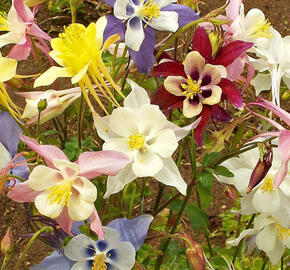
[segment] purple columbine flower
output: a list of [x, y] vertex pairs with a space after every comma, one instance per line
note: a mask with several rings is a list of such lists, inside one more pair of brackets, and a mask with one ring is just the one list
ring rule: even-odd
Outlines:
[[148, 73], [154, 64], [155, 60], [153, 52], [156, 42], [154, 33], [154, 29], [161, 31], [166, 31], [175, 32], [179, 28], [197, 19], [198, 15], [190, 8], [186, 6], [174, 4], [175, 0], [106, 0], [106, 3], [114, 8], [114, 15], [108, 15], [107, 17], [108, 23], [104, 33], [105, 38], [117, 33], [121, 35], [121, 39], [124, 39], [129, 49], [130, 54], [141, 73]]

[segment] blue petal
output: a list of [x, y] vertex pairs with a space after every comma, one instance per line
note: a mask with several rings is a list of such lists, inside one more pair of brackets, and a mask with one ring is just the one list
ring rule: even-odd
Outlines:
[[154, 31], [151, 27], [147, 26], [144, 30], [145, 34], [145, 38], [139, 50], [140, 51], [134, 51], [130, 49], [129, 50], [130, 55], [138, 68], [139, 72], [144, 73], [149, 73], [155, 62], [155, 57], [153, 53], [156, 42], [155, 38]]
[[177, 13], [178, 13], [178, 21], [179, 27], [182, 27], [189, 23], [198, 19], [199, 18], [198, 14], [194, 12], [191, 8], [187, 6], [174, 4], [171, 4], [161, 9], [163, 11], [173, 11]]
[[111, 221], [107, 226], [114, 229], [118, 231], [120, 235], [120, 241], [129, 241], [134, 247], [137, 252], [141, 247], [145, 239], [148, 232], [149, 227], [153, 219], [153, 217], [149, 215], [142, 215], [133, 219], [129, 220], [126, 218], [122, 218], [116, 219]]
[[98, 240], [100, 241], [96, 241], [98, 242], [96, 243], [99, 250], [99, 251], [103, 252], [102, 251], [106, 250], [108, 246], [108, 242], [104, 240]]
[[70, 270], [72, 266], [75, 262], [72, 261], [67, 258], [61, 253], [57, 252], [59, 251], [54, 251], [51, 255], [45, 258], [40, 264], [30, 267], [30, 270], [54, 270], [58, 269], [65, 270]]
[[116, 18], [116, 17], [112, 15], [108, 15], [107, 17], [106, 15], [107, 23], [106, 28], [105, 28], [103, 36], [103, 40], [106, 41], [106, 39], [115, 34], [120, 34], [120, 40], [123, 40], [125, 35], [125, 30], [126, 24], [122, 22], [123, 21]]
[[126, 15], [131, 16], [134, 12], [134, 8], [128, 3], [126, 6]]

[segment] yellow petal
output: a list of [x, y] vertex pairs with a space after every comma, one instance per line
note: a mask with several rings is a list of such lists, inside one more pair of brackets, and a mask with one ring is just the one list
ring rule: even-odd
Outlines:
[[17, 62], [15, 59], [2, 57], [0, 59], [0, 81], [3, 82], [7, 81], [13, 78], [16, 74]]
[[110, 36], [105, 42], [103, 46], [103, 50], [105, 50], [111, 45], [116, 42], [120, 39], [120, 35], [119, 34], [115, 34], [115, 35]]

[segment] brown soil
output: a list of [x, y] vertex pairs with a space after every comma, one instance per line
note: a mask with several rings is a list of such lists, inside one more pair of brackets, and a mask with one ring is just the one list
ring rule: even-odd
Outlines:
[[[255, 7], [261, 9], [269, 19], [274, 27], [284, 36], [290, 34], [289, 22], [290, 22], [289, 2], [286, 0], [277, 1], [267, 0], [245, 0], [245, 6], [247, 10]], [[1, 215], [0, 222], [0, 240], [9, 226], [13, 228], [13, 233], [18, 236], [26, 234], [30, 232], [29, 228], [24, 223], [26, 219], [26, 214], [23, 206], [10, 200], [4, 196], [0, 196], [0, 211]], [[210, 223], [210, 229], [213, 231], [221, 226], [221, 221], [218, 216], [221, 212], [231, 207], [232, 203], [221, 190], [220, 186], [214, 184], [213, 191], [213, 201], [211, 206], [208, 211]], [[70, 23], [70, 18], [67, 13], [57, 16], [50, 20], [47, 8], [42, 7], [38, 15], [38, 21], [43, 29], [48, 32], [54, 37], [60, 31], [61, 31], [64, 25]], [[32, 246], [28, 254], [25, 258], [22, 270], [27, 270], [31, 265], [39, 263], [52, 249], [38, 239]], [[98, 16], [95, 10], [95, 0], [85, 1], [85, 12], [79, 16], [80, 22], [85, 23], [96, 20]], [[14, 255], [10, 264], [7, 270], [12, 270], [19, 256], [23, 250], [28, 240], [27, 238], [15, 236], [16, 246]], [[202, 15], [209, 10], [223, 5], [225, 0], [205, 0], [205, 5], [201, 5]], [[39, 72], [34, 67], [34, 60], [20, 64], [20, 73], [25, 74], [31, 74]], [[185, 166], [182, 173], [188, 183], [191, 177], [191, 172], [189, 168]], [[213, 241], [215, 245], [223, 245], [225, 237], [216, 237]], [[148, 200], [148, 209], [145, 203], [145, 211], [151, 208], [155, 198]], [[155, 181], [151, 188], [155, 194], [157, 191], [158, 187]], [[187, 221], [184, 225], [193, 233]], [[194, 234], [195, 240], [203, 241], [204, 239], [199, 238]], [[109, 10], [105, 9], [100, 12], [104, 14]], [[0, 253], [0, 263], [4, 258]]]

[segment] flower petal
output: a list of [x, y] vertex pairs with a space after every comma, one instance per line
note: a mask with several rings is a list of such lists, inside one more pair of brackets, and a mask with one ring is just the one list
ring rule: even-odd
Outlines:
[[191, 118], [199, 114], [200, 114], [203, 109], [203, 106], [201, 101], [199, 98], [195, 99], [186, 98], [183, 103], [183, 115], [188, 118]]
[[98, 235], [99, 239], [103, 240], [104, 238], [104, 231], [102, 227], [102, 223], [99, 216], [97, 211], [95, 207], [94, 207], [93, 211], [90, 217], [89, 216], [90, 222], [90, 229]]
[[198, 125], [195, 129], [194, 132], [195, 140], [196, 140], [198, 144], [203, 145], [202, 137], [202, 133], [204, 129], [207, 125], [210, 120], [211, 115], [212, 111], [212, 107], [207, 105], [204, 105], [201, 114], [201, 119]]
[[128, 47], [133, 50], [138, 52], [143, 42], [145, 37], [142, 20], [138, 17], [134, 17], [130, 19], [129, 19], [127, 23], [127, 29], [125, 35], [125, 41]]
[[[68, 213], [71, 219], [75, 221], [81, 221], [87, 219], [92, 213], [94, 208], [94, 204], [85, 200], [83, 197], [78, 194], [74, 194], [74, 192], [70, 197], [68, 209]], [[90, 197], [92, 198], [93, 196], [91, 195]]]
[[176, 96], [184, 96], [183, 92], [184, 92], [183, 88], [182, 88], [181, 84], [187, 84], [187, 80], [184, 77], [180, 76], [168, 76], [165, 80], [164, 82], [164, 86], [167, 91], [172, 94]]
[[72, 235], [71, 233], [73, 222], [73, 221], [68, 214], [68, 210], [66, 206], [65, 206], [62, 211], [60, 215], [54, 219], [56, 220], [56, 221], [59, 225], [63, 231], [70, 235]]
[[126, 11], [127, 6], [129, 6], [134, 9], [135, 7], [131, 3], [129, 0], [116, 0], [114, 4], [114, 16], [119, 19], [121, 20], [125, 20], [128, 19], [127, 10]]
[[[206, 90], [207, 91], [211, 91], [210, 96], [207, 97], [202, 100], [202, 103], [210, 105], [212, 105], [216, 104], [220, 102], [221, 98], [222, 91], [220, 87], [215, 85], [216, 86], [210, 86], [210, 89]], [[206, 92], [204, 91], [203, 90], [202, 95]]]
[[84, 177], [78, 177], [77, 179], [73, 181], [72, 187], [79, 192], [79, 193], [82, 197], [82, 198], [88, 202], [93, 202], [96, 200], [97, 196], [97, 189], [95, 185], [87, 179]]
[[202, 27], [198, 27], [194, 34], [193, 40], [192, 43], [192, 51], [198, 51], [202, 57], [206, 59], [207, 63], [208, 62], [212, 59], [212, 46], [209, 38], [204, 28]]
[[130, 163], [131, 158], [133, 157], [133, 153], [129, 147], [128, 142], [128, 138], [114, 138], [107, 140], [103, 145], [103, 150], [110, 150], [117, 151], [123, 153], [128, 157]]
[[200, 77], [201, 81], [202, 80], [201, 84], [202, 86], [206, 86], [217, 85], [221, 80], [221, 74], [219, 68], [215, 66], [210, 64], [206, 64]]
[[9, 80], [13, 78], [16, 74], [17, 62], [15, 59], [3, 57], [0, 56], [0, 82], [4, 82]]
[[264, 251], [267, 252], [272, 250], [275, 249], [276, 241], [277, 241], [276, 237], [276, 231], [275, 224], [270, 224], [263, 228], [262, 231], [257, 234], [256, 238], [256, 242], [257, 246], [259, 249]]
[[181, 62], [177, 61], [168, 61], [166, 62], [160, 63], [159, 65], [155, 66], [152, 72], [152, 76], [162, 77], [173, 76], [181, 76], [186, 77], [186, 75], [184, 71], [184, 67]]
[[158, 18], [154, 18], [152, 23], [149, 23], [148, 21], [148, 25], [152, 27], [154, 29], [161, 31], [165, 31], [176, 32], [179, 26], [178, 25], [178, 13], [177, 13], [173, 11], [163, 11], [161, 10], [159, 14]]
[[201, 74], [205, 66], [205, 60], [202, 56], [198, 51], [193, 51], [188, 54], [187, 55], [184, 61], [184, 70], [187, 76], [188, 75], [189, 76], [194, 80], [198, 81], [198, 80], [201, 76]]
[[223, 77], [218, 85], [222, 90], [223, 92], [227, 97], [230, 102], [239, 109], [243, 108], [243, 102], [240, 91], [239, 90], [235, 84], [227, 79], [224, 78]]
[[255, 93], [257, 97], [262, 91], [269, 90], [271, 89], [272, 82], [271, 79], [271, 75], [269, 74], [263, 74], [259, 73], [252, 81], [251, 83], [254, 87], [255, 89]]
[[40, 194], [40, 192], [35, 191], [29, 187], [27, 180], [26, 182], [20, 183], [15, 186], [8, 192], [7, 197], [15, 201], [23, 203], [26, 202], [34, 202], [36, 196]]

